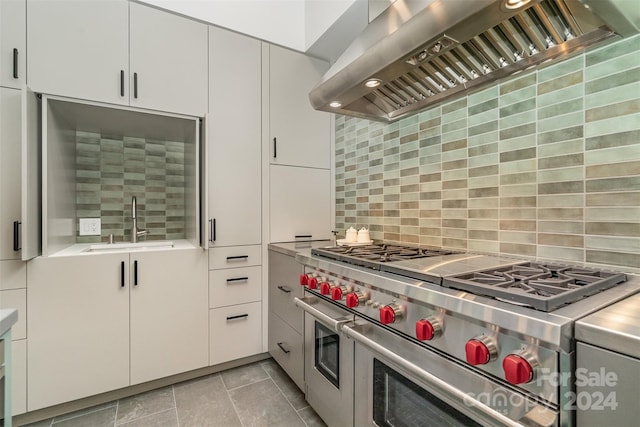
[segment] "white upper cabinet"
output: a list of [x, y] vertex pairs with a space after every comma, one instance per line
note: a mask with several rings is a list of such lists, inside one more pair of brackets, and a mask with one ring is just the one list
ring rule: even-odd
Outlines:
[[176, 112], [203, 117], [207, 110], [207, 25], [136, 3], [130, 2], [130, 105], [164, 111]]
[[317, 84], [328, 67], [328, 63], [279, 47], [271, 45], [269, 55], [269, 108], [270, 164], [302, 166], [329, 169], [331, 160], [330, 145], [330, 113], [315, 111], [311, 106], [308, 97], [310, 90]]
[[209, 108], [210, 114], [207, 118], [208, 197], [209, 239], [210, 247], [259, 244], [261, 240], [261, 48], [261, 41], [214, 27], [209, 27]]
[[21, 88], [25, 81], [26, 71], [26, 0], [0, 0], [0, 86], [17, 88]]
[[128, 85], [129, 67], [129, 3], [125, 0], [29, 0], [27, 4], [28, 84], [31, 89], [38, 92], [126, 105], [129, 103], [129, 89]]
[[32, 90], [44, 93], [191, 115], [203, 116], [207, 109], [207, 25], [126, 0], [29, 0], [27, 6], [28, 84]]

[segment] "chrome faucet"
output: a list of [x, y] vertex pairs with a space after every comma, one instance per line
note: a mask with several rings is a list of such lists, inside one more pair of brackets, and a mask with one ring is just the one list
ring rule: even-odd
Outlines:
[[149, 232], [149, 231], [138, 228], [137, 223], [137, 205], [136, 196], [132, 196], [131, 215], [132, 220], [131, 239], [131, 243], [137, 243], [139, 237], [146, 236]]

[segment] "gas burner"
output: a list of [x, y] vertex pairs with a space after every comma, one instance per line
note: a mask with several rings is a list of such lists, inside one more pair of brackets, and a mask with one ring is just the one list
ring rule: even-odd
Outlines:
[[443, 286], [471, 292], [475, 294], [493, 297], [502, 301], [510, 302], [519, 305], [526, 305], [538, 310], [548, 312], [626, 281], [625, 274], [550, 264], [529, 263], [492, 270], [463, 274], [444, 278]]

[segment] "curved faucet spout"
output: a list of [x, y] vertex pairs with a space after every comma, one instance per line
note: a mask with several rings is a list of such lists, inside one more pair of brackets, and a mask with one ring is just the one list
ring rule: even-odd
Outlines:
[[131, 243], [137, 243], [139, 237], [145, 236], [150, 233], [146, 230], [139, 229], [137, 225], [137, 201], [136, 196], [132, 196], [131, 211], [132, 224], [131, 233]]

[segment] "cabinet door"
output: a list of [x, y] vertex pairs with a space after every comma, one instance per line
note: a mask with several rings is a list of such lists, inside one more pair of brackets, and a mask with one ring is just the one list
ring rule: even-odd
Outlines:
[[130, 2], [130, 82], [131, 86], [130, 105], [158, 110], [200, 116], [204, 116], [207, 110], [207, 25], [198, 22], [136, 3]]
[[295, 52], [272, 45], [270, 49], [270, 88], [269, 92], [270, 106], [270, 158], [272, 164], [306, 166], [330, 169], [330, 113], [315, 111], [311, 106], [307, 95], [319, 81], [328, 66], [326, 62]]
[[210, 230], [210, 246], [227, 246], [259, 244], [261, 240], [261, 47], [260, 41], [210, 26], [209, 31], [210, 54], [209, 59], [210, 80], [209, 97], [210, 121], [207, 134], [209, 205], [210, 228], [215, 223], [215, 234]]
[[26, 71], [26, 4], [25, 0], [2, 0], [0, 3], [0, 86], [17, 88], [21, 88], [25, 81]]
[[28, 282], [27, 286], [28, 300], [27, 322], [28, 328], [28, 407], [30, 411], [124, 387], [129, 385], [129, 315], [128, 254], [108, 254], [71, 257], [34, 258], [27, 265]]
[[207, 266], [206, 252], [199, 249], [136, 253], [131, 254], [131, 367], [131, 385], [207, 366], [208, 360], [208, 309]]
[[303, 330], [303, 320], [304, 314], [302, 310], [295, 306], [294, 299], [296, 297], [300, 298], [304, 297], [304, 288], [298, 284], [300, 275], [304, 273], [304, 269], [303, 265], [295, 261], [294, 257], [286, 255], [273, 251], [269, 251], [269, 306], [270, 312], [276, 314], [284, 321], [294, 328], [298, 333], [302, 334]]
[[19, 259], [20, 255], [18, 234], [20, 230], [15, 228], [21, 219], [21, 188], [20, 184], [21, 168], [21, 90], [0, 88], [0, 216], [0, 260], [13, 259]]
[[58, 0], [54, 1], [42, 0], [29, 0], [27, 7], [27, 40], [29, 75], [27, 81], [32, 91], [119, 104], [129, 104], [128, 84], [129, 43], [128, 12], [129, 5], [127, 0]]
[[297, 167], [270, 165], [270, 242], [277, 242], [293, 241], [297, 239], [312, 240], [327, 239], [331, 238], [331, 214], [330, 187], [331, 183], [330, 170]]

